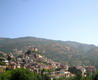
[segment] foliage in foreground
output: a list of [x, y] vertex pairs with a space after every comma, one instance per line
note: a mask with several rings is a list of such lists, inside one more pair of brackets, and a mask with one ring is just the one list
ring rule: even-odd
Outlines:
[[[0, 73], [0, 80], [52, 80], [46, 75], [42, 74], [38, 74], [34, 72], [31, 72], [30, 70], [22, 68], [18, 69], [12, 70], [9, 70], [3, 73]], [[80, 75], [74, 76], [76, 77], [71, 77], [67, 78], [63, 77], [58, 79], [52, 79], [55, 80], [98, 80], [98, 71], [91, 76], [83, 77]]]
[[50, 80], [50, 78], [46, 75], [41, 75], [34, 72], [29, 71], [31, 70], [21, 68], [19, 69], [18, 69], [7, 71], [1, 74], [0, 75], [0, 80]]

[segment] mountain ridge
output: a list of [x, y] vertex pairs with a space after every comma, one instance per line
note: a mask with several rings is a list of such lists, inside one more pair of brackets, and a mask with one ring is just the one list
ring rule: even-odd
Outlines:
[[42, 39], [55, 41], [68, 42], [70, 42], [79, 44], [90, 45], [88, 46], [92, 45], [90, 46], [96, 46], [97, 48], [97, 45], [93, 44], [89, 44], [80, 42], [68, 40], [66, 41], [62, 40], [58, 40], [45, 38], [41, 38], [29, 36], [25, 36], [27, 37], [17, 37], [13, 38], [7, 37], [8, 38], [4, 37], [0, 37], [0, 41], [2, 39], [18, 39], [31, 38]]

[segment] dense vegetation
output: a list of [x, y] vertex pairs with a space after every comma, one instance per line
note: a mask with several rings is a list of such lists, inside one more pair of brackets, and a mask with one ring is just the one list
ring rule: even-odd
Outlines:
[[21, 68], [20, 69], [10, 70], [5, 72], [1, 74], [0, 75], [0, 80], [50, 80], [50, 78], [46, 75], [41, 75], [34, 72], [29, 71], [31, 70]]
[[[46, 75], [42, 74], [38, 74], [34, 72], [29, 71], [31, 70], [26, 69], [20, 68], [21, 69], [9, 70], [3, 73], [0, 73], [0, 80], [50, 80], [52, 79], [51, 78]], [[78, 73], [77, 71], [76, 75], [77, 74], [75, 77], [71, 77], [67, 78], [63, 77], [61, 78], [53, 79], [51, 80], [98, 80], [98, 72], [97, 72], [91, 76], [83, 77], [79, 74]], [[72, 69], [72, 71], [73, 71], [73, 70]], [[76, 70], [75, 69], [75, 71], [76, 71]], [[79, 73], [80, 73], [80, 72], [79, 71]]]
[[26, 37], [22, 38], [11, 39], [7, 38], [0, 38], [0, 51], [6, 52], [8, 53], [13, 52], [14, 54], [14, 50], [12, 50], [17, 48], [18, 50], [22, 49], [25, 52], [28, 48], [28, 46], [30, 46], [38, 48], [40, 52], [44, 54], [41, 55], [45, 55], [45, 56], [56, 61], [62, 62], [66, 64], [74, 66], [79, 65], [93, 65], [97, 67], [98, 69], [98, 63], [97, 65], [98, 59], [98, 47], [93, 45], [81, 44], [76, 42], [66, 41], [58, 41], [45, 39], [39, 38], [29, 37]]

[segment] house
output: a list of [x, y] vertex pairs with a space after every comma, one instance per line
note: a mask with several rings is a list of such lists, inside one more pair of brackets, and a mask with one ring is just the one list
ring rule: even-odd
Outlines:
[[0, 73], [4, 72], [5, 68], [5, 66], [0, 66]]
[[9, 69], [16, 69], [16, 63], [15, 62], [11, 62], [8, 66]]
[[94, 66], [85, 66], [86, 69], [89, 74], [90, 75], [92, 75], [95, 71], [96, 73], [96, 67]]

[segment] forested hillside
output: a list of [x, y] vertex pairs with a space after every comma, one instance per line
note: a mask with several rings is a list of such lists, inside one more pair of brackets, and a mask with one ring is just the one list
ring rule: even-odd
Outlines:
[[38, 49], [42, 55], [43, 55], [56, 61], [62, 62], [69, 65], [93, 65], [97, 67], [98, 67], [98, 63], [97, 65], [98, 59], [98, 47], [93, 45], [83, 44], [77, 42], [67, 41], [62, 41], [52, 40], [39, 38], [31, 37], [24, 37], [22, 38], [16, 38], [12, 39], [8, 38], [0, 38], [0, 51], [7, 53], [13, 52], [15, 50], [13, 49], [23, 50], [25, 52], [27, 50], [29, 46], [33, 47], [38, 48]]

